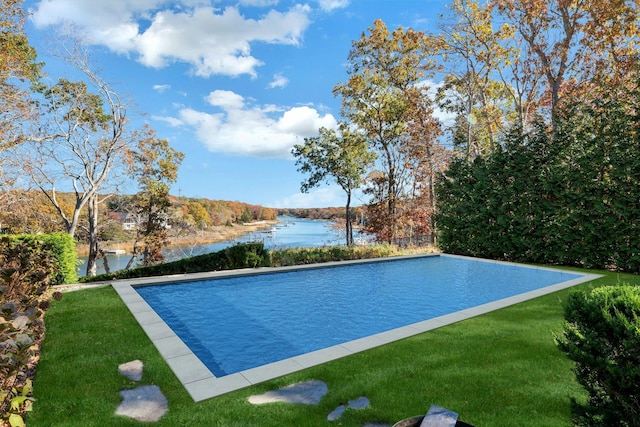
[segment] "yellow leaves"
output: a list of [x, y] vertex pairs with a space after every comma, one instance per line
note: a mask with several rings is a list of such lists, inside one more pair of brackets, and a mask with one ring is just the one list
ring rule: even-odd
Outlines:
[[501, 40], [511, 39], [515, 37], [515, 28], [507, 23], [503, 23], [503, 24], [500, 28], [500, 29], [496, 34]]
[[25, 425], [23, 418], [20, 415], [16, 414], [11, 414], [9, 417], [9, 422], [11, 426], [12, 427], [26, 427], [26, 423]]

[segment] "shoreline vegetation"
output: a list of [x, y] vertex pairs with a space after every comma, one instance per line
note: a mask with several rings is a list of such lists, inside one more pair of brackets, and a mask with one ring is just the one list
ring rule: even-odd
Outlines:
[[[174, 235], [170, 234], [168, 248], [180, 246], [185, 246], [215, 243], [236, 239], [250, 233], [264, 229], [269, 228], [278, 223], [277, 219], [267, 221], [258, 221], [250, 223], [215, 226], [211, 227], [206, 230], [191, 231], [187, 233]], [[130, 240], [117, 242], [104, 242], [103, 250], [124, 249], [127, 255], [132, 255], [134, 240]], [[89, 252], [89, 244], [77, 243], [77, 256], [82, 257], [88, 256]]]

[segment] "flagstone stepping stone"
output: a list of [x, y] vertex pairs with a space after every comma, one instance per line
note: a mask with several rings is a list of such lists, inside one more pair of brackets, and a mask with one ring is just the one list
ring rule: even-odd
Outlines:
[[168, 409], [168, 403], [166, 398], [158, 386], [152, 385], [147, 385], [133, 389], [120, 391], [123, 400], [116, 410], [116, 415], [126, 416], [141, 422], [155, 422], [161, 419]]
[[330, 421], [334, 421], [342, 416], [346, 409], [346, 405], [340, 405], [335, 409], [327, 416], [327, 420]]
[[352, 400], [348, 402], [348, 407], [354, 409], [362, 409], [368, 407], [370, 403], [367, 397], [359, 397], [358, 399]]
[[249, 402], [253, 404], [261, 404], [277, 402], [282, 402], [303, 404], [312, 405], [318, 404], [322, 398], [328, 391], [328, 387], [323, 381], [315, 380], [298, 383], [276, 390], [270, 391], [260, 395], [253, 395], [249, 397]]
[[134, 360], [120, 365], [119, 364], [118, 369], [119, 373], [130, 379], [134, 381], [140, 381], [142, 377], [143, 369], [143, 362], [139, 360]]
[[354, 400], [350, 400], [347, 405], [340, 405], [326, 417], [328, 421], [333, 421], [341, 417], [347, 408], [356, 409], [362, 409], [368, 407], [370, 403], [367, 397], [360, 397]]

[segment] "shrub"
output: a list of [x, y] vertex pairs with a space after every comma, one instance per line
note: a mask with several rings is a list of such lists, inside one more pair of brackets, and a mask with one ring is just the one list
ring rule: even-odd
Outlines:
[[142, 267], [89, 277], [79, 279], [84, 282], [99, 281], [106, 281], [116, 279], [126, 279], [175, 274], [181, 274], [267, 266], [276, 267], [346, 260], [361, 259], [392, 256], [411, 252], [411, 250], [399, 251], [396, 246], [385, 244], [372, 246], [352, 247], [341, 246], [308, 248], [297, 248], [267, 251], [262, 243], [246, 243], [229, 247], [217, 252], [200, 255], [154, 266]]
[[583, 291], [571, 293], [565, 305], [565, 324], [562, 338], [557, 339], [557, 345], [575, 364], [575, 372], [577, 380], [588, 392], [588, 401], [584, 404], [580, 404], [574, 399], [572, 403], [572, 411], [576, 425], [593, 426], [640, 426], [640, 287], [628, 286], [609, 286], [595, 289], [589, 294]]
[[26, 239], [16, 240], [5, 236], [0, 242], [0, 326], [0, 421], [5, 421], [12, 425], [23, 425], [23, 415], [31, 409], [32, 399], [30, 395], [32, 378], [38, 360], [39, 346], [44, 334], [43, 316], [48, 304], [48, 289], [52, 282], [52, 278], [58, 274], [57, 261], [50, 246], [42, 241]]
[[250, 243], [231, 246], [220, 251], [147, 267], [140, 267], [129, 270], [123, 270], [109, 274], [104, 274], [91, 277], [84, 277], [80, 281], [103, 281], [117, 279], [126, 279], [176, 274], [183, 274], [263, 266], [268, 265], [269, 256], [262, 243]]
[[223, 266], [223, 269], [252, 268], [262, 266], [266, 266], [269, 258], [268, 253], [264, 248], [263, 243], [253, 243], [247, 244], [236, 245], [226, 248], [222, 251], [224, 254], [224, 258], [227, 264]]
[[74, 240], [69, 233], [58, 233], [12, 235], [4, 236], [0, 240], [0, 247], [12, 246], [22, 242], [26, 243], [27, 247], [36, 246], [50, 254], [55, 260], [55, 271], [52, 276], [51, 280], [53, 285], [68, 283], [75, 283], [78, 281], [77, 270], [77, 254]]
[[326, 247], [304, 248], [294, 248], [271, 251], [271, 266], [275, 267], [337, 261], [383, 257], [391, 256], [400, 254], [396, 246], [385, 244], [370, 246], [338, 246]]

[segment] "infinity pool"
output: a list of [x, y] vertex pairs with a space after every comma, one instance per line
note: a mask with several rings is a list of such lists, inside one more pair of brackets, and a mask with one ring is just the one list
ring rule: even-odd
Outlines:
[[415, 257], [290, 270], [276, 273], [254, 274], [158, 285], [134, 287], [139, 294], [209, 370], [218, 378], [319, 350], [383, 333], [414, 324], [563, 283], [570, 285], [583, 281], [585, 275], [563, 271], [460, 257], [440, 255]]

